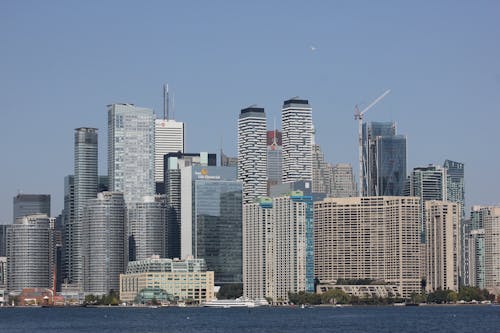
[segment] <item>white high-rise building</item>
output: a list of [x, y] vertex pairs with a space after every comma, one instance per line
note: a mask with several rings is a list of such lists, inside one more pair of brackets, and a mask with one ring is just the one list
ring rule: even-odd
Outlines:
[[459, 230], [461, 214], [459, 204], [450, 202], [431, 200], [425, 202], [426, 224], [426, 267], [427, 291], [432, 292], [439, 289], [458, 291], [459, 286], [460, 268], [460, 232]]
[[171, 153], [184, 152], [184, 123], [169, 119], [156, 119], [155, 122], [155, 182], [160, 183], [164, 182], [164, 155]]
[[313, 165], [312, 161], [313, 145], [313, 136], [312, 109], [309, 104], [308, 100], [304, 100], [297, 98], [292, 98], [284, 102], [282, 110], [282, 149], [283, 163], [282, 182], [284, 183], [302, 180], [313, 180]]
[[500, 207], [485, 207], [483, 209], [485, 214], [484, 217], [484, 232], [485, 238], [484, 242], [485, 248], [484, 252], [485, 272], [485, 287], [490, 292], [500, 296]]
[[132, 104], [113, 104], [108, 106], [108, 170], [110, 191], [117, 192], [122, 192], [126, 203], [142, 201], [142, 197], [154, 195], [155, 190], [154, 173], [154, 130], [155, 126], [154, 117], [154, 112], [150, 109], [137, 107]]
[[296, 293], [300, 291], [314, 292], [313, 224], [312, 197], [303, 195], [302, 191], [294, 191], [289, 195], [272, 198], [261, 198], [259, 203], [244, 204], [243, 243], [243, 274], [244, 296], [253, 299], [273, 298], [273, 303], [287, 302], [289, 292]]
[[250, 203], [267, 194], [267, 155], [266, 116], [263, 108], [252, 106], [241, 110], [238, 122], [238, 180], [243, 181], [243, 203]]

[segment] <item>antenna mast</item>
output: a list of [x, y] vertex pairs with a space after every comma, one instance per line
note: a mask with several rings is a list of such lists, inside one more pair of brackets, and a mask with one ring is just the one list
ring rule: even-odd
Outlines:
[[168, 83], [163, 85], [163, 103], [164, 115], [163, 119], [169, 120], [169, 112], [168, 108], [169, 104], [169, 98]]

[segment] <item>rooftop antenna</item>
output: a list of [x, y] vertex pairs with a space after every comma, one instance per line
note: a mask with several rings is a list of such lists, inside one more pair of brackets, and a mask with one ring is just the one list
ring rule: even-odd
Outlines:
[[169, 98], [168, 83], [167, 83], [163, 85], [163, 103], [164, 115], [163, 119], [169, 120], [169, 112], [168, 108], [169, 104]]

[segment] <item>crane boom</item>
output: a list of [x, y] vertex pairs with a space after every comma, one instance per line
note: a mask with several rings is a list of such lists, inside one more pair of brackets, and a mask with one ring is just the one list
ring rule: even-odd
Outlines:
[[360, 112], [359, 111], [359, 116], [361, 116], [361, 117], [370, 109], [386, 96], [386, 95], [390, 93], [390, 91], [392, 90], [388, 89], [381, 95], [377, 98], [369, 105]]
[[359, 160], [359, 188], [358, 190], [360, 198], [363, 196], [363, 190], [364, 184], [367, 179], [366, 171], [363, 166], [363, 148], [362, 133], [362, 129], [363, 117], [366, 112], [383, 99], [386, 95], [390, 93], [390, 88], [381, 95], [365, 108], [361, 112], [356, 105], [354, 115], [355, 120], [358, 120], [358, 130]]

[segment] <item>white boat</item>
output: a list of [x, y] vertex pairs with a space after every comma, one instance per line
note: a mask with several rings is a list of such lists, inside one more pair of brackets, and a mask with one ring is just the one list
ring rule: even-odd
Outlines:
[[235, 299], [233, 300], [213, 300], [205, 303], [204, 306], [207, 307], [223, 308], [244, 307], [249, 308], [258, 306], [255, 302], [250, 300]]

